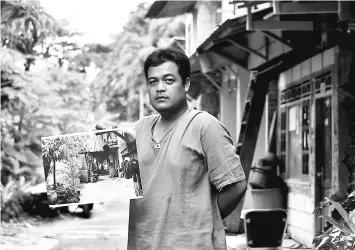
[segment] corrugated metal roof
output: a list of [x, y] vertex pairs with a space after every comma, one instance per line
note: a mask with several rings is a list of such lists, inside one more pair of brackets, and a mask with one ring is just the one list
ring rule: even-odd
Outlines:
[[146, 18], [160, 18], [171, 17], [184, 14], [192, 11], [194, 6], [197, 1], [155, 1], [150, 8], [147, 13], [145, 17]]

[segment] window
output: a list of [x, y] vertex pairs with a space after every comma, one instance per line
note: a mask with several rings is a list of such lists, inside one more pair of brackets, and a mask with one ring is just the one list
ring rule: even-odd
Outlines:
[[286, 120], [287, 122], [286, 115], [286, 111], [285, 109], [281, 109], [280, 116], [280, 122], [281, 120], [280, 127], [280, 158], [281, 162], [280, 167], [280, 173], [284, 173], [285, 171], [286, 150]]
[[289, 177], [294, 178], [301, 178], [302, 176], [302, 134], [301, 117], [302, 107], [301, 103], [288, 108], [288, 129], [287, 131], [288, 143], [286, 143], [287, 147], [287, 163], [288, 173]]
[[309, 130], [310, 118], [309, 120], [310, 112], [310, 102], [308, 99], [307, 101], [303, 101], [302, 112], [302, 174], [308, 175], [309, 173]]
[[298, 84], [296, 84], [281, 92], [280, 125], [280, 131], [279, 152], [281, 161], [287, 166], [280, 166], [280, 172], [283, 173], [287, 168], [287, 174], [290, 178], [303, 179], [307, 179], [309, 172], [309, 145], [310, 107], [311, 81], [307, 80]]
[[309, 78], [303, 81], [294, 83], [289, 87], [280, 93], [280, 120], [279, 131], [280, 137], [278, 143], [278, 147], [280, 158], [286, 166], [285, 168], [288, 177], [303, 180], [308, 180], [309, 171], [310, 149], [310, 132], [311, 110], [311, 103], [310, 98], [311, 94], [317, 95], [322, 94], [332, 89], [332, 71], [327, 70], [313, 78]]

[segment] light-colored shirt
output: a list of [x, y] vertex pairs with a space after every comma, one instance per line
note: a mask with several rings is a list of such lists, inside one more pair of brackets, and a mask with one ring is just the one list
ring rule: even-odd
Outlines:
[[245, 179], [245, 175], [231, 138], [226, 128], [214, 117], [206, 112], [190, 109], [179, 118], [175, 126], [167, 132], [160, 142], [155, 142], [152, 136], [154, 124], [158, 121], [159, 115], [153, 115], [142, 118], [136, 123], [137, 148], [144, 198], [131, 202], [129, 242], [129, 249], [152, 249], [156, 250], [173, 249], [190, 250], [226, 249], [226, 240], [224, 228], [217, 202], [217, 194], [225, 186]]

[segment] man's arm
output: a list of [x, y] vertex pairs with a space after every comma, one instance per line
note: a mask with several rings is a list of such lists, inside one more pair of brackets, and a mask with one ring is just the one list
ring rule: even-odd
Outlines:
[[[122, 127], [122, 128], [115, 126], [116, 127], [112, 127], [112, 129], [116, 129], [120, 131], [121, 133], [125, 138], [125, 142], [129, 144], [135, 141], [136, 139], [136, 133], [135, 128], [134, 126], [130, 127]], [[105, 130], [107, 129], [104, 125], [100, 124], [97, 124], [95, 127], [96, 130]]]
[[245, 180], [230, 184], [222, 188], [221, 192], [218, 194], [217, 201], [220, 212], [222, 219], [224, 219], [234, 211], [234, 210], [238, 205], [245, 194], [245, 193], [247, 189], [247, 184], [246, 180]]
[[222, 219], [231, 214], [241, 201], [246, 191], [247, 185], [244, 172], [239, 157], [236, 153], [232, 138], [230, 136], [228, 131], [225, 126], [216, 119], [205, 117], [205, 121], [203, 123], [201, 138], [202, 146], [206, 159], [210, 182], [218, 191], [217, 203], [219, 208]]

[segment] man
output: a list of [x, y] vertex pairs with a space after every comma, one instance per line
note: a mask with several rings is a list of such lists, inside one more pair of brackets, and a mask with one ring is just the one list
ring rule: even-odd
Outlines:
[[128, 164], [129, 172], [129, 176], [131, 176], [133, 180], [134, 184], [135, 193], [137, 197], [139, 196], [143, 196], [142, 190], [141, 177], [140, 179], [139, 165], [138, 161], [136, 159], [132, 159]]
[[125, 174], [127, 170], [127, 165], [129, 161], [129, 158], [127, 157], [126, 156], [121, 164], [121, 167], [119, 169], [121, 179], [122, 178], [126, 178], [126, 174]]
[[[220, 249], [226, 249], [226, 241], [224, 227], [222, 221], [227, 216], [236, 208], [246, 191], [246, 183], [244, 173], [231, 138], [226, 128], [214, 117], [206, 112], [198, 111], [188, 107], [186, 94], [190, 85], [190, 66], [188, 58], [182, 51], [172, 48], [158, 50], [149, 55], [144, 64], [144, 71], [147, 81], [147, 87], [151, 105], [159, 113], [139, 119], [135, 127], [137, 151], [144, 198], [131, 202], [130, 218], [129, 249], [152, 249], [156, 250], [173, 249], [195, 250]], [[134, 137], [133, 133], [126, 132], [126, 137]]]

